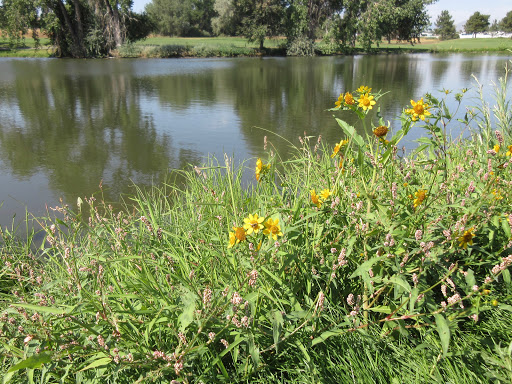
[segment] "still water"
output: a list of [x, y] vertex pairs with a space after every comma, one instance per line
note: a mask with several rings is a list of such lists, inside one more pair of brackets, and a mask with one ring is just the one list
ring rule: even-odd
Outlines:
[[[504, 67], [511, 56], [453, 54], [449, 55], [412, 54], [408, 55], [301, 58], [171, 59], [76, 60], [0, 58], [0, 205], [0, 227], [24, 217], [26, 211], [39, 215], [44, 214], [46, 204], [53, 207], [61, 200], [74, 206], [77, 198], [96, 194], [102, 181], [104, 200], [116, 202], [121, 194], [131, 192], [134, 183], [143, 186], [163, 182], [170, 169], [202, 165], [209, 153], [222, 160], [224, 152], [235, 158], [235, 163], [263, 155], [263, 139], [265, 135], [278, 151], [285, 156], [290, 145], [276, 135], [296, 143], [302, 135], [322, 136], [324, 141], [334, 143], [340, 140], [341, 132], [327, 108], [331, 108], [340, 93], [364, 85], [390, 92], [379, 103], [385, 117], [396, 127], [395, 117], [413, 99], [417, 99], [426, 93], [446, 89], [476, 88], [472, 75], [478, 78], [488, 96], [492, 95], [491, 82], [504, 75]], [[417, 129], [410, 134], [406, 145], [411, 148], [422, 130]], [[477, 105], [476, 92], [469, 93], [464, 106]], [[337, 115], [350, 121], [351, 116]]]

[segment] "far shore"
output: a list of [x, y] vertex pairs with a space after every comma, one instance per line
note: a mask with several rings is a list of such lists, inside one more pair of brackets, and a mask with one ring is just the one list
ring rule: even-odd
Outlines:
[[[273, 56], [286, 56], [286, 38], [275, 38], [265, 40], [264, 49], [260, 50], [257, 43], [250, 43], [242, 37], [203, 37], [191, 38], [152, 36], [147, 39], [123, 45], [110, 57], [127, 58], [149, 58], [194, 57], [200, 58], [209, 57], [250, 57]], [[432, 53], [512, 53], [512, 38], [469, 38], [440, 41], [434, 38], [423, 38], [418, 42], [412, 44], [408, 42], [384, 41], [372, 47], [371, 54]], [[40, 38], [40, 46], [36, 48], [34, 39], [28, 37], [24, 39], [22, 47], [10, 48], [7, 39], [0, 39], [0, 57], [24, 57], [45, 58], [56, 57], [55, 51], [47, 38]], [[334, 44], [318, 41], [315, 45], [315, 55], [320, 56], [366, 54], [360, 46], [344, 49]]]

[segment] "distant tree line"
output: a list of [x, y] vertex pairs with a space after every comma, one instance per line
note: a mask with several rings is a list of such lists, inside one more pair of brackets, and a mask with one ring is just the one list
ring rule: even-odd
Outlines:
[[[465, 32], [475, 35], [482, 32], [488, 32], [495, 33], [499, 31], [506, 32], [512, 32], [512, 11], [509, 11], [501, 21], [496, 20], [491, 24], [489, 20], [491, 15], [482, 14], [478, 11], [469, 17], [464, 26]], [[435, 33], [438, 34], [441, 40], [458, 38], [459, 36], [457, 32], [452, 18], [450, 14], [447, 10], [443, 10], [437, 19], [436, 24]]]
[[251, 0], [153, 0], [146, 7], [147, 14], [156, 27], [156, 32], [163, 35], [186, 36], [211, 35], [240, 35], [259, 43], [262, 49], [265, 38], [278, 35], [286, 36], [288, 40], [289, 52], [293, 52], [306, 54], [311, 51], [314, 39], [324, 38], [335, 44], [352, 48], [358, 40], [365, 49], [370, 49], [371, 45], [380, 42], [383, 38], [388, 40], [395, 39], [412, 42], [420, 37], [421, 32], [431, 23], [425, 7], [434, 0]]

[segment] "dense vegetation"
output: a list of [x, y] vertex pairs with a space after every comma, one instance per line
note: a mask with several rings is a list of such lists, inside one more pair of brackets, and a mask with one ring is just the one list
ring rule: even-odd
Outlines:
[[[272, 141], [261, 138], [269, 156], [249, 163], [255, 183], [243, 186], [244, 167], [234, 169], [230, 157], [177, 173], [187, 180], [186, 185], [171, 184], [140, 192], [119, 212], [97, 197], [78, 198], [76, 207], [53, 207], [46, 218], [30, 219], [23, 239], [14, 229], [0, 231], [0, 257], [4, 266], [0, 274], [0, 350], [4, 382], [190, 383], [233, 382], [433, 383], [507, 383], [512, 379], [511, 297], [512, 221], [510, 186], [512, 182], [512, 111], [506, 76], [497, 84], [495, 105], [491, 107], [488, 100], [462, 114], [446, 109], [446, 97], [460, 102], [467, 92], [446, 90], [409, 102], [394, 122], [368, 121], [367, 112], [378, 108], [382, 97], [394, 97], [364, 86], [342, 92], [331, 110], [341, 131], [339, 143], [325, 143], [319, 138], [302, 136], [298, 147], [290, 143], [294, 158], [284, 161], [272, 149]], [[413, 127], [426, 130], [414, 153], [402, 154], [399, 143]], [[340, 118], [347, 113], [357, 114], [361, 126], [353, 127]]]

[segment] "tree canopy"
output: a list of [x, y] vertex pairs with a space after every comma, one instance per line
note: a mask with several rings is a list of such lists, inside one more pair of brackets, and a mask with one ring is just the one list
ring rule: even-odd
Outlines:
[[3, 0], [1, 8], [0, 27], [9, 37], [12, 45], [19, 45], [22, 36], [30, 29], [35, 33], [39, 29], [45, 33], [56, 47], [58, 56], [67, 56], [79, 58], [101, 56], [107, 55], [127, 41], [146, 36], [150, 30], [150, 23], [148, 18], [144, 15], [137, 14], [131, 11], [132, 0]]
[[485, 32], [488, 28], [490, 24], [489, 19], [491, 15], [484, 15], [479, 12], [475, 12], [467, 21], [464, 27], [466, 33], [471, 33], [475, 35], [480, 32]]
[[500, 21], [499, 25], [501, 30], [504, 32], [512, 32], [512, 11], [509, 11], [504, 18]]
[[454, 23], [453, 19], [448, 10], [443, 10], [437, 19], [435, 32], [441, 40], [453, 39], [458, 37]]

